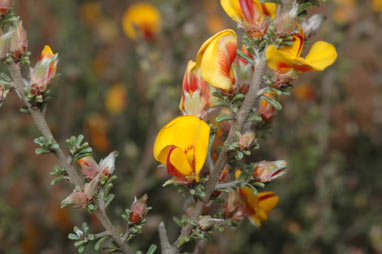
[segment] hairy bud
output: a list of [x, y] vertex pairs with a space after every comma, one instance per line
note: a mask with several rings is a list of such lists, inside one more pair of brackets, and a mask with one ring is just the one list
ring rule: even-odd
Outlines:
[[12, 31], [12, 35], [10, 45], [10, 50], [12, 57], [16, 62], [20, 60], [25, 54], [27, 52], [28, 44], [26, 32], [22, 25], [22, 23], [21, 22], [9, 29]]
[[129, 221], [134, 224], [139, 224], [140, 222], [147, 213], [147, 201], [148, 197], [146, 194], [138, 200], [135, 199], [130, 209]]
[[55, 77], [57, 68], [58, 60], [58, 54], [54, 54], [49, 46], [45, 46], [41, 54], [40, 61], [38, 61], [34, 68], [31, 69], [31, 76], [30, 85], [31, 91], [33, 95], [38, 95], [44, 93], [51, 85]]
[[77, 163], [78, 166], [81, 170], [83, 174], [87, 179], [92, 180], [97, 175], [98, 171], [98, 166], [96, 162], [93, 158], [92, 156], [87, 156], [78, 160]]
[[97, 177], [95, 178], [84, 186], [84, 192], [88, 200], [94, 199], [92, 198], [97, 194], [98, 190], [98, 186], [101, 178]]
[[1, 61], [8, 57], [10, 51], [11, 41], [12, 36], [15, 31], [8, 31], [8, 32], [0, 36], [0, 59]]
[[99, 166], [100, 171], [102, 175], [112, 175], [115, 169], [115, 161], [116, 157], [120, 154], [116, 151], [115, 151], [111, 153], [107, 156], [107, 157], [100, 161]]
[[255, 133], [251, 131], [248, 131], [239, 137], [240, 150], [241, 149], [246, 149], [250, 147], [255, 139]]
[[264, 182], [268, 182], [273, 180], [274, 179], [279, 177], [284, 174], [285, 174], [285, 168], [286, 168], [288, 164], [287, 162], [282, 160], [278, 160], [278, 161], [269, 162], [265, 161], [262, 161], [258, 163], [252, 174], [252, 175], [256, 181]]
[[77, 208], [82, 208], [86, 207], [87, 203], [88, 200], [86, 195], [83, 191], [75, 189], [73, 193], [72, 193], [66, 198], [61, 202], [61, 208], [62, 208], [69, 205], [74, 207]]
[[297, 24], [298, 10], [298, 6], [296, 3], [290, 11], [283, 14], [277, 18], [276, 25], [276, 33], [280, 35], [287, 35], [292, 33], [295, 29]]
[[324, 19], [324, 16], [321, 14], [315, 14], [308, 19], [303, 22], [301, 26], [302, 29], [306, 38], [308, 38], [316, 33], [320, 27]]

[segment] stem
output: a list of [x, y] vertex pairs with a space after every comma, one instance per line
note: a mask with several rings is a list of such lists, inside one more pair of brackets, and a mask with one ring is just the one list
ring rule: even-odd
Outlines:
[[[266, 62], [263, 58], [262, 54], [255, 66], [255, 72], [252, 80], [252, 84], [237, 115], [236, 120], [232, 126], [228, 135], [226, 142], [234, 142], [236, 138], [236, 132], [241, 131], [251, 110], [255, 105], [264, 75], [266, 71]], [[205, 190], [206, 195], [204, 199], [198, 201], [193, 210], [192, 220], [196, 220], [201, 214], [205, 204], [209, 202], [211, 196], [216, 187], [219, 178], [223, 169], [227, 162], [228, 158], [228, 152], [229, 150], [227, 146], [223, 146], [223, 148], [215, 164], [214, 169], [208, 179]], [[183, 238], [189, 236], [193, 226], [189, 224], [182, 228], [181, 233], [175, 242], [174, 245], [178, 247], [179, 244]]]
[[222, 189], [227, 188], [234, 187], [239, 183], [241, 182], [239, 181], [232, 181], [232, 182], [217, 184], [215, 188], [216, 189]]
[[[28, 101], [25, 94], [24, 90], [25, 86], [21, 73], [19, 64], [12, 62], [8, 65], [8, 69], [13, 80], [13, 84], [19, 95], [24, 102], [28, 109], [38, 129], [41, 133], [47, 140], [52, 139], [54, 144], [58, 144], [54, 137], [49, 128], [42, 113], [41, 113], [39, 109], [33, 107]], [[127, 244], [123, 241], [118, 232], [112, 224], [107, 216], [105, 211], [100, 208], [100, 202], [96, 200], [96, 204], [98, 208], [95, 212], [95, 214], [108, 233], [125, 254], [129, 254], [131, 252]], [[60, 146], [58, 145], [58, 147], [54, 152], [54, 153], [68, 174], [68, 177], [71, 183], [82, 188], [84, 187], [84, 182], [82, 178], [71, 164], [71, 158], [65, 155]]]
[[171, 245], [169, 242], [166, 230], [163, 222], [162, 221], [159, 225], [159, 230], [158, 228], [160, 238], [162, 253], [163, 254], [175, 254], [179, 253], [178, 249], [172, 246]]

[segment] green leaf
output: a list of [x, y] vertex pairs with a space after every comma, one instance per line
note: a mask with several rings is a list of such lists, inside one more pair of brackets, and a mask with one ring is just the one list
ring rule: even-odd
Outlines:
[[154, 254], [157, 248], [158, 247], [154, 244], [152, 244], [149, 248], [147, 252], [147, 254]]
[[81, 241], [76, 241], [74, 244], [74, 245], [76, 248], [82, 245], [83, 245], [88, 241], [84, 240], [79, 240]]
[[56, 183], [60, 181], [65, 179], [65, 177], [63, 176], [59, 176], [61, 177], [58, 177], [52, 180], [50, 183], [51, 186], [55, 185]]
[[78, 249], [78, 253], [83, 253], [85, 249], [86, 245], [83, 245]]
[[241, 100], [245, 97], [244, 94], [240, 93], [236, 94], [232, 100], [232, 102], [237, 102], [235, 101]]
[[115, 197], [115, 195], [113, 194], [111, 194], [106, 198], [105, 203], [105, 207], [107, 208]]
[[233, 120], [233, 117], [228, 115], [218, 115], [220, 116], [216, 117], [216, 121], [217, 123], [230, 120]]
[[262, 120], [261, 116], [260, 116], [256, 114], [253, 114], [249, 116], [247, 120], [247, 121], [251, 121], [262, 122]]
[[108, 239], [108, 236], [107, 236], [100, 238], [96, 243], [94, 247], [95, 250], [99, 250], [101, 246], [106, 239]]
[[68, 239], [73, 240], [80, 240], [81, 239], [78, 235], [71, 233], [68, 235]]
[[253, 59], [240, 50], [238, 48], [237, 52], [237, 56], [238, 55], [242, 58], [246, 60], [246, 61], [252, 65], [255, 65], [255, 63]]
[[270, 104], [277, 110], [279, 111], [282, 110], [282, 106], [279, 102], [274, 99], [270, 98], [266, 96], [261, 96], [261, 98], [268, 102]]

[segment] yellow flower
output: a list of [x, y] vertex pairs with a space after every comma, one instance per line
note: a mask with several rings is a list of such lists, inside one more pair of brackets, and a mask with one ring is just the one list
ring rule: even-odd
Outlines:
[[249, 32], [253, 34], [256, 37], [262, 35], [267, 28], [266, 16], [273, 18], [276, 16], [276, 3], [266, 3], [260, 4], [258, 0], [220, 0], [221, 5], [226, 13], [230, 17]]
[[294, 34], [293, 45], [289, 47], [278, 49], [273, 45], [269, 46], [266, 51], [266, 55], [268, 67], [274, 70], [276, 70], [283, 74], [288, 72], [294, 69], [300, 72], [315, 71], [322, 71], [329, 66], [335, 61], [337, 57], [337, 53], [335, 47], [331, 44], [321, 41], [314, 43], [308, 54], [305, 58], [300, 57], [301, 53], [304, 43], [304, 35], [301, 29], [299, 29], [299, 33]]
[[156, 138], [153, 150], [154, 159], [167, 166], [168, 172], [170, 175], [176, 177], [179, 181], [188, 182], [193, 178], [197, 181], [199, 181], [199, 174], [204, 165], [208, 151], [208, 147], [210, 127], [207, 123], [194, 116], [180, 116], [173, 120], [161, 129]]
[[[254, 224], [260, 227], [261, 225], [261, 221], [265, 221], [268, 219], [268, 215], [276, 206], [279, 202], [279, 197], [273, 192], [259, 192], [256, 196], [253, 192], [249, 187], [243, 187], [239, 188], [239, 192], [240, 196], [244, 199], [246, 205], [249, 218]], [[238, 169], [235, 173], [236, 179], [242, 172]]]
[[232, 65], [236, 57], [237, 43], [237, 36], [235, 32], [231, 29], [227, 29], [219, 32], [207, 40], [201, 47], [197, 55], [196, 64], [200, 67], [202, 78], [211, 85], [215, 87], [220, 89], [229, 90], [235, 82], [235, 78], [233, 70]]
[[127, 92], [124, 84], [118, 83], [114, 85], [107, 91], [105, 100], [105, 104], [108, 111], [112, 114], [117, 114], [121, 113], [124, 109], [126, 105], [127, 96]]
[[372, 7], [374, 11], [378, 12], [382, 12], [382, 0], [372, 0]]
[[124, 14], [122, 22], [124, 31], [129, 38], [136, 40], [138, 36], [137, 32], [147, 40], [154, 40], [161, 27], [160, 23], [161, 21], [161, 15], [156, 7], [148, 3], [138, 3], [129, 7]]

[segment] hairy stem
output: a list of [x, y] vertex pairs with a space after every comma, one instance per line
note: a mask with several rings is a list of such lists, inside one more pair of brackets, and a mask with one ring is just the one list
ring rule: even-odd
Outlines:
[[[38, 129], [41, 133], [47, 140], [51, 139], [54, 144], [58, 144], [54, 138], [45, 119], [43, 114], [41, 113], [39, 109], [33, 107], [28, 101], [25, 94], [24, 90], [25, 86], [21, 73], [19, 65], [13, 62], [8, 65], [8, 69], [11, 76], [13, 80], [13, 84], [17, 92], [27, 107]], [[127, 254], [131, 252], [127, 244], [123, 241], [118, 232], [112, 224], [106, 214], [104, 210], [100, 208], [99, 200], [95, 202], [98, 208], [95, 212], [95, 214], [108, 233], [113, 239], [122, 251]], [[69, 181], [74, 185], [79, 186], [82, 188], [84, 187], [84, 181], [71, 164], [71, 158], [65, 155], [60, 146], [58, 145], [58, 147], [54, 152], [54, 153], [68, 174]]]
[[159, 230], [158, 228], [160, 238], [162, 253], [165, 254], [175, 254], [179, 253], [178, 249], [170, 245], [167, 234], [164, 223], [162, 221], [159, 225]]

